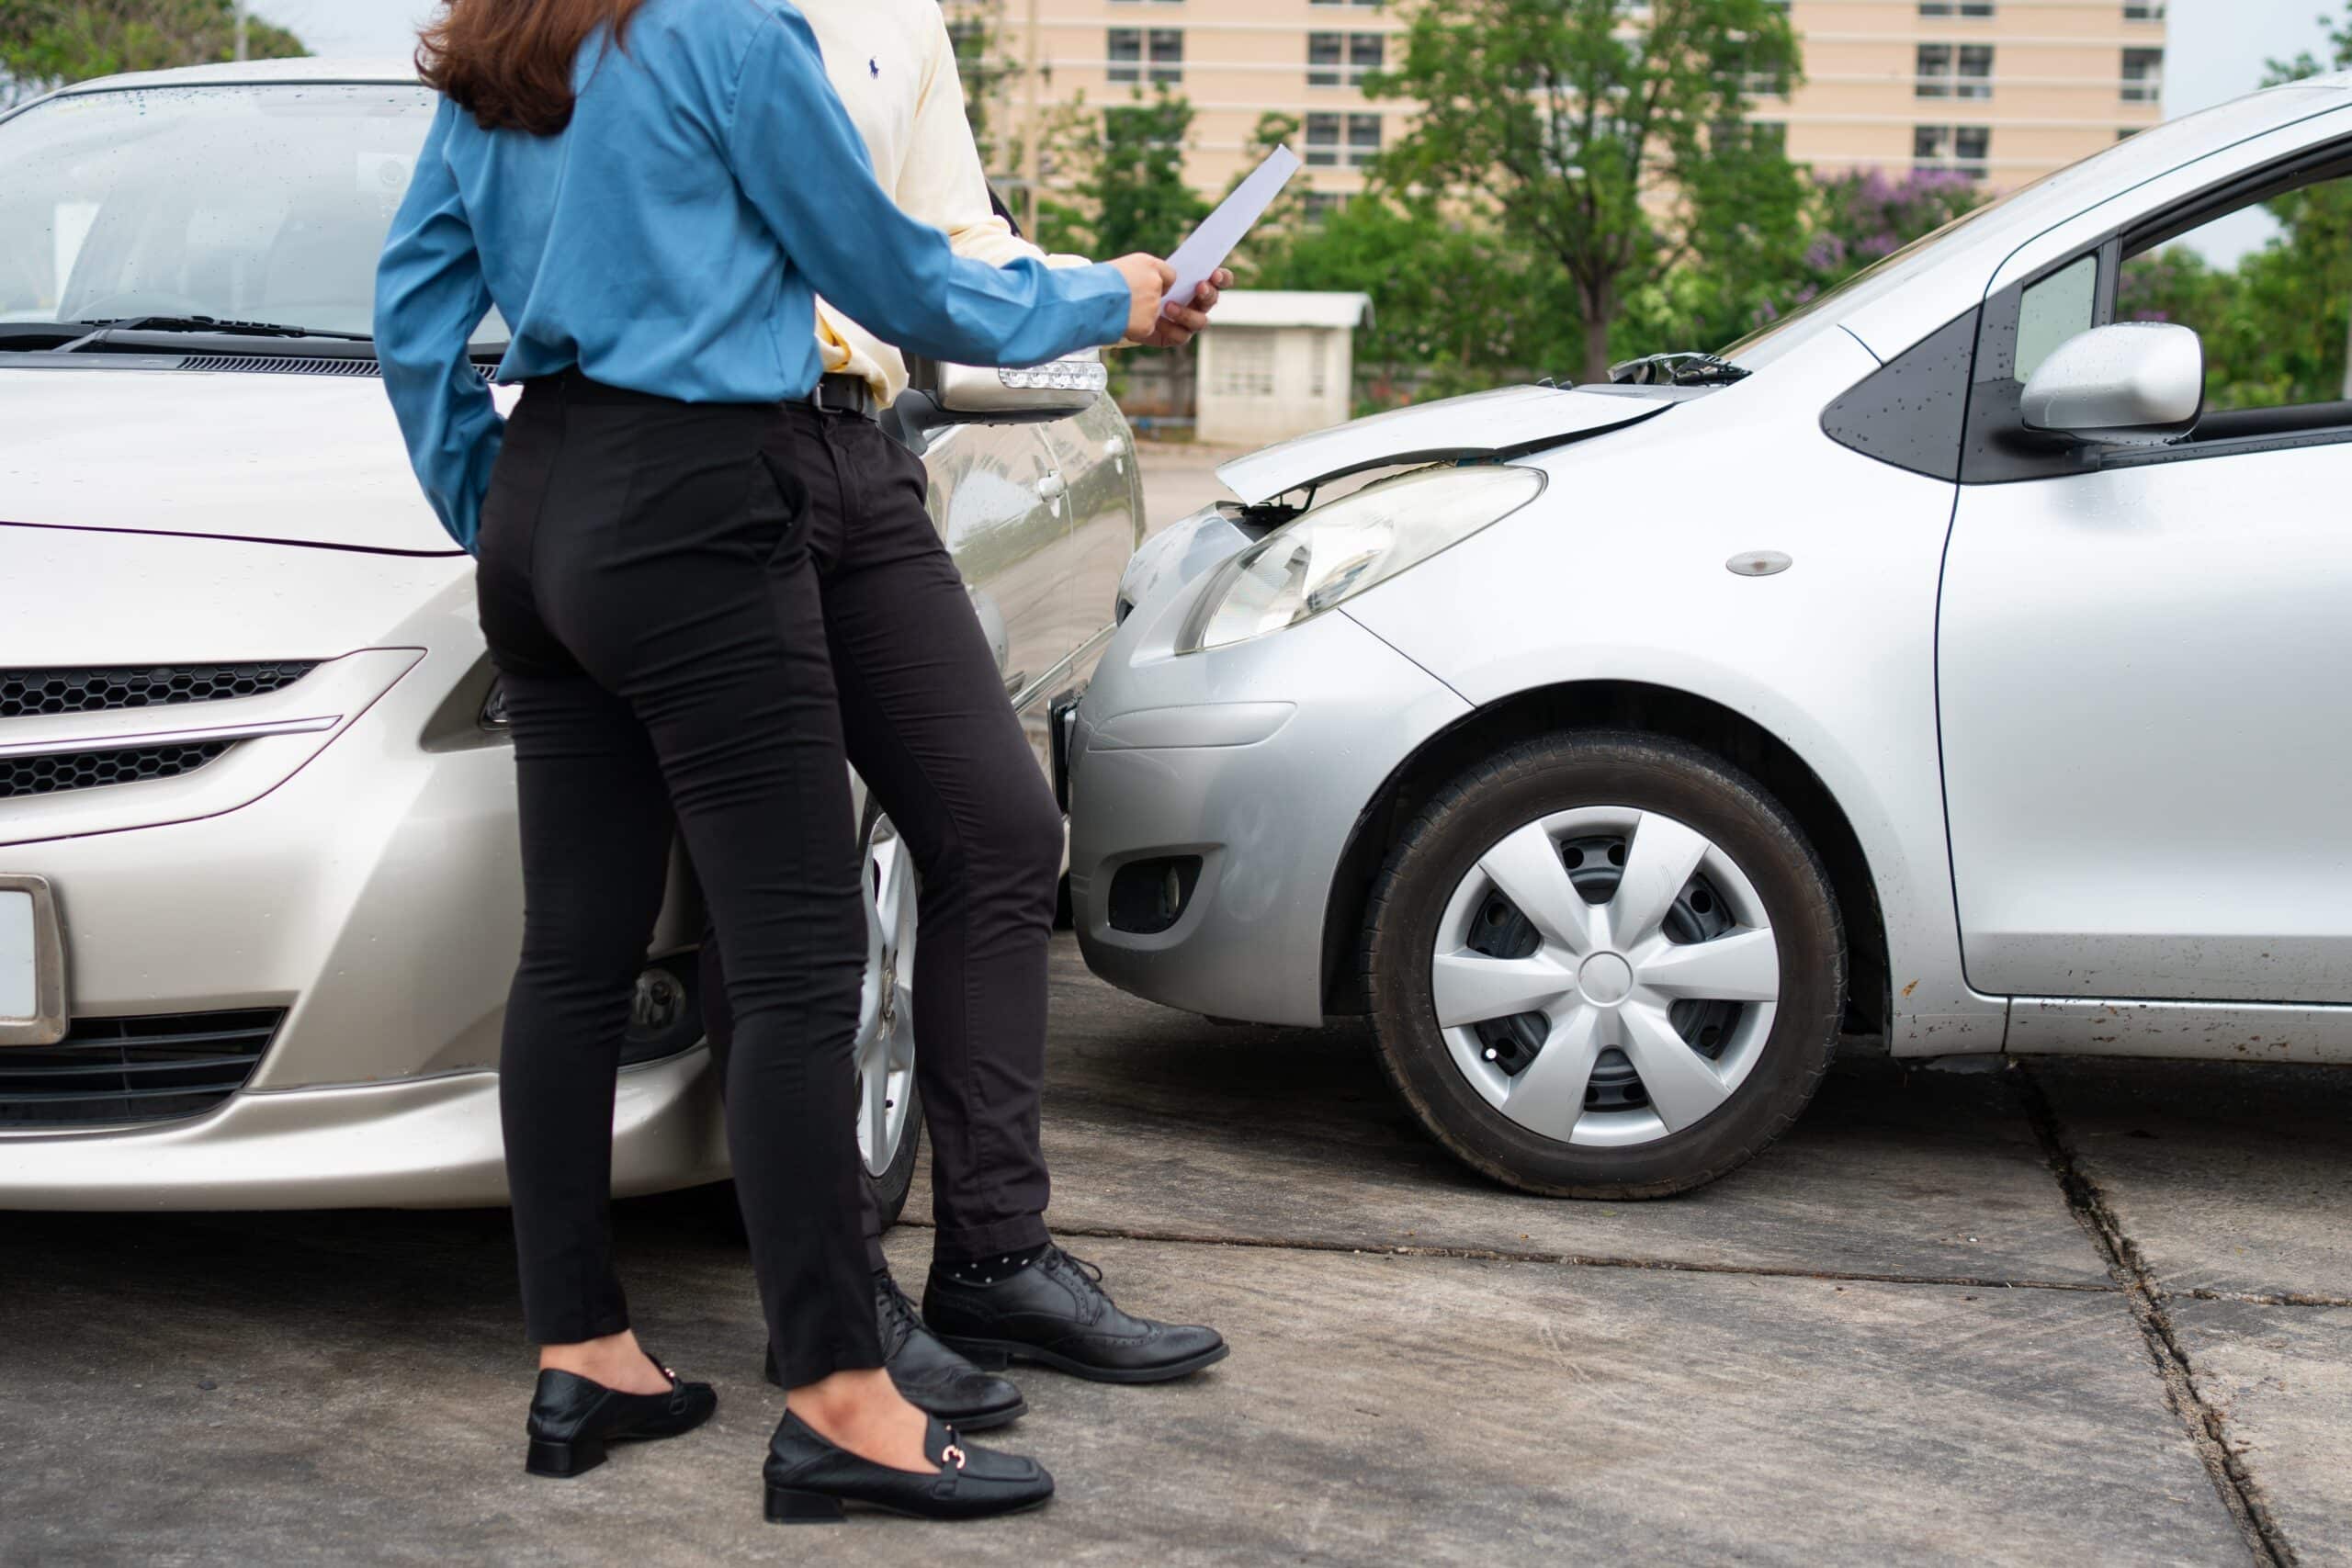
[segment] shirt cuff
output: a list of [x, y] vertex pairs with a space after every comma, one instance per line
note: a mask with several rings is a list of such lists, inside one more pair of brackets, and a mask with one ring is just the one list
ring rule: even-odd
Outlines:
[[1120, 343], [1125, 334], [1132, 296], [1124, 275], [1114, 266], [1104, 262], [1079, 267], [1052, 269], [1052, 276], [1087, 313], [1085, 319], [1094, 330], [1093, 343], [1101, 346]]

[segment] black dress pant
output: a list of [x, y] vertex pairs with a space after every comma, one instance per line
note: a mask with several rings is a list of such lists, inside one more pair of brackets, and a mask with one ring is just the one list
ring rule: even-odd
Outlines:
[[526, 896], [525, 943], [504, 1023], [501, 1100], [526, 1319], [537, 1342], [570, 1343], [620, 1331], [629, 1321], [611, 1253], [608, 1216], [615, 1081], [634, 987], [662, 901], [674, 820], [713, 914], [737, 1024], [727, 1092], [729, 1138], [757, 1281], [787, 1385], [883, 1363], [860, 1229], [864, 1186], [854, 1141], [853, 1043], [862, 973], [864, 919], [850, 789], [795, 447], [776, 438], [793, 417], [771, 406], [692, 406], [596, 385], [575, 373], [530, 384], [510, 423], [484, 510], [478, 582], [482, 626], [505, 686], [516, 755]]
[[[912, 855], [921, 878], [913, 994], [917, 1075], [931, 1140], [936, 1256], [953, 1262], [1044, 1243], [1048, 1177], [1038, 1137], [1046, 1021], [1047, 956], [1063, 848], [1062, 817], [1013, 709], [966, 587], [925, 507], [926, 472], [921, 461], [866, 417], [797, 407], [787, 411], [769, 451], [808, 487], [808, 539], [848, 757]], [[715, 1051], [746, 1041], [732, 946], [704, 944], [705, 1011]], [[870, 1264], [881, 1268], [879, 1215], [864, 1202]]]

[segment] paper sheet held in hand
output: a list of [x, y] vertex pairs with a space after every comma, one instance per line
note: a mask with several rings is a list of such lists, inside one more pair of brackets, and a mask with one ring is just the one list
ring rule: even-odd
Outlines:
[[1190, 305], [1197, 289], [1223, 263], [1301, 165], [1300, 158], [1286, 146], [1278, 146], [1167, 258], [1177, 276], [1166, 294], [1166, 309]]

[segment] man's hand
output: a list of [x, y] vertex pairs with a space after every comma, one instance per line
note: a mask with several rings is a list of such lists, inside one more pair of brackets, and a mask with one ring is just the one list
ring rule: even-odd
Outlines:
[[1171, 305], [1162, 311], [1150, 333], [1139, 339], [1130, 339], [1148, 346], [1170, 348], [1181, 346], [1209, 324], [1208, 317], [1221, 297], [1222, 291], [1234, 284], [1234, 276], [1228, 269], [1219, 268], [1197, 289], [1190, 306]]
[[1134, 253], [1111, 263], [1125, 277], [1130, 288], [1130, 309], [1125, 343], [1138, 344], [1149, 341], [1156, 323], [1159, 321], [1164, 292], [1175, 278], [1174, 268], [1166, 262], [1144, 253]]

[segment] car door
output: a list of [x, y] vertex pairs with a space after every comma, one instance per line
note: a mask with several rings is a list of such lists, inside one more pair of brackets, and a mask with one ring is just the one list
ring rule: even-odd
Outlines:
[[[2028, 998], [2352, 1004], [2352, 726], [2346, 683], [2352, 649], [2352, 389], [2341, 384], [2208, 389], [2208, 411], [2193, 437], [2172, 446], [2061, 448], [2030, 438], [2016, 415], [2021, 384], [2043, 356], [2075, 332], [2132, 311], [2155, 246], [2282, 192], [2281, 180], [2344, 183], [2352, 165], [2346, 115], [2332, 115], [2333, 134], [2281, 133], [2270, 162], [2220, 171], [2216, 182], [2162, 181], [2167, 199], [2093, 214], [2018, 254], [1994, 280], [1982, 313], [1961, 486], [1948, 547], [1939, 625], [1939, 701], [1954, 879], [1967, 979], [1981, 991]], [[2196, 321], [2213, 354], [2242, 356], [2215, 321]], [[2343, 292], [2324, 330], [2340, 335], [2329, 377], [2342, 378]]]
[[[1071, 537], [1070, 513], [1057, 460], [1037, 424], [963, 423], [933, 433], [925, 457], [931, 481], [928, 500], [933, 517], [966, 581], [1010, 696], [1019, 696], [1040, 685], [1069, 653], [1071, 631], [1066, 589]], [[1044, 768], [1050, 753], [1040, 700], [1022, 714]]]
[[1117, 587], [1143, 535], [1141, 488], [1128, 426], [1114, 400], [1105, 395], [1080, 414], [1043, 426], [1062, 480], [1072, 529], [1065, 582], [1069, 666], [1052, 682], [1056, 694], [1085, 682], [1113, 627]]

